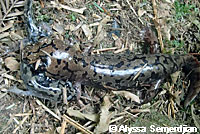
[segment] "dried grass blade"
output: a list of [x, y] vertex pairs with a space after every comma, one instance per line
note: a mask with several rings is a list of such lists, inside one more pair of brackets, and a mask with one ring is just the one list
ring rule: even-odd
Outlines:
[[2, 19], [2, 11], [0, 9], [0, 19]]
[[0, 0], [1, 2], [1, 6], [3, 10], [4, 14], [6, 14], [7, 10], [6, 11], [6, 7], [3, 1], [4, 0]]
[[14, 133], [18, 132], [16, 131], [19, 130], [19, 129], [25, 122], [28, 118], [29, 116], [28, 115], [26, 116], [21, 120], [23, 121], [20, 121], [19, 125], [14, 129], [13, 133]]
[[25, 1], [20, 1], [18, 2], [13, 6], [14, 8], [19, 7], [23, 7], [25, 5]]
[[[13, 4], [12, 2], [12, 4], [6, 12], [5, 4], [4, 6], [5, 10], [4, 13], [3, 20], [1, 22], [2, 25], [4, 19], [6, 18], [9, 13], [13, 8], [14, 6], [18, 1], [19, 0], [15, 0]], [[0, 0], [2, 5], [2, 2], [4, 4], [2, 0]], [[2, 7], [3, 8], [3, 4]], [[4, 9], [3, 9], [3, 10], [4, 10]]]
[[5, 31], [9, 29], [13, 26], [13, 22], [12, 20], [9, 24], [4, 27], [0, 29], [0, 33]]
[[37, 99], [36, 100], [37, 104], [41, 106], [49, 113], [56, 118], [56, 119], [61, 120], [61, 118], [51, 110], [47, 107], [40, 101]]
[[9, 32], [5, 32], [2, 34], [0, 34], [0, 39], [7, 37], [10, 35]]
[[9, 9], [10, 1], [11, 0], [6, 0], [6, 8]]
[[51, 1], [51, 4], [55, 7], [63, 8], [64, 9], [75, 12], [82, 14], [83, 14], [84, 10], [88, 8], [85, 7], [78, 9], [70, 7], [66, 5], [60, 4], [53, 1]]
[[19, 11], [17, 12], [8, 14], [7, 17], [10, 17], [22, 15], [24, 12], [23, 11]]
[[83, 126], [68, 116], [64, 114], [62, 117], [64, 118], [64, 120], [73, 126], [78, 129], [82, 132], [86, 134], [93, 134], [93, 132], [91, 132], [91, 131], [87, 129]]

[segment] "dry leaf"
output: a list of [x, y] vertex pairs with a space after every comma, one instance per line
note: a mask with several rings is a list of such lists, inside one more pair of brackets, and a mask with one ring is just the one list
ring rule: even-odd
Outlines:
[[68, 108], [67, 111], [67, 113], [71, 116], [77, 117], [82, 119], [86, 119], [85, 118], [94, 122], [97, 122], [98, 120], [98, 115], [96, 114], [87, 114], [81, 113], [81, 112], [77, 110], [73, 110], [72, 108]]
[[139, 17], [143, 16], [146, 12], [145, 10], [141, 9], [138, 10], [138, 15]]
[[0, 9], [0, 19], [2, 19], [2, 15], [3, 17], [2, 12], [2, 11]]
[[163, 32], [164, 32], [167, 39], [170, 40], [171, 38], [171, 32], [170, 34], [171, 30], [170, 26], [166, 25], [164, 25], [163, 28]]
[[112, 91], [114, 94], [124, 96], [127, 100], [132, 99], [130, 100], [138, 103], [140, 103], [140, 101], [139, 97], [132, 93], [128, 91]]
[[98, 133], [102, 133], [108, 131], [109, 126], [111, 121], [111, 119], [114, 115], [114, 112], [110, 112], [109, 110], [111, 106], [111, 103], [109, 99], [109, 96], [105, 96], [104, 99], [103, 105], [101, 106], [101, 110], [100, 119], [98, 124], [95, 130], [95, 133], [100, 134]]
[[97, 29], [97, 34], [94, 40], [94, 44], [97, 45], [103, 40], [105, 35], [106, 35], [106, 33], [103, 27], [109, 20], [110, 22], [110, 16], [106, 16], [100, 23]]
[[16, 71], [19, 70], [19, 65], [20, 65], [18, 61], [17, 62], [16, 58], [12, 57], [7, 57], [5, 60], [5, 64], [7, 68], [8, 68], [12, 71]]
[[106, 16], [100, 23], [97, 30], [97, 34], [100, 32], [105, 24], [110, 21], [110, 16]]
[[53, 26], [53, 29], [57, 31], [57, 32], [62, 35], [66, 32], [65, 31], [62, 25], [57, 23]]
[[166, 3], [162, 3], [162, 1], [159, 5], [158, 12], [157, 16], [158, 14], [158, 18], [166, 18], [170, 16], [172, 15], [170, 15], [170, 11], [171, 9], [170, 4]]
[[150, 113], [151, 112], [150, 109], [130, 109], [131, 113], [145, 113], [146, 112]]
[[67, 25], [65, 28], [65, 30], [67, 30], [74, 31], [75, 29], [75, 25], [73, 24], [69, 24], [71, 25]]
[[105, 30], [103, 28], [96, 36], [94, 40], [94, 45], [96, 45], [100, 44], [100, 43], [104, 38], [106, 34]]
[[13, 31], [11, 31], [10, 34], [12, 39], [15, 40], [22, 40], [23, 38], [23, 37]]
[[173, 83], [177, 83], [176, 82], [178, 78], [178, 76], [179, 76], [181, 71], [178, 71], [176, 72], [172, 74], [171, 73], [171, 78]]
[[[26, 2], [24, 1], [19, 1], [17, 2], [16, 3], [13, 7], [15, 8], [18, 7], [23, 7], [24, 6]], [[12, 3], [13, 3], [13, 2], [12, 1]]]
[[122, 41], [119, 37], [116, 41], [115, 39], [115, 47], [122, 48]]
[[81, 27], [84, 33], [88, 39], [89, 41], [92, 37], [92, 33], [91, 30], [90, 30], [88, 25], [84, 24], [81, 26]]

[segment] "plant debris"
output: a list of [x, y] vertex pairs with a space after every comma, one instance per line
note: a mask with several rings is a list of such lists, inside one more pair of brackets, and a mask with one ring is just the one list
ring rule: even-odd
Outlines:
[[[10, 89], [15, 89], [19, 88], [25, 91], [25, 87], [20, 77], [20, 43], [26, 43], [28, 39], [24, 17], [24, 8], [25, 0], [0, 0], [0, 84], [0, 109], [1, 113], [0, 120], [0, 132], [5, 134], [14, 133], [76, 133], [80, 132], [89, 134], [96, 133], [107, 133], [109, 129], [109, 125], [126, 125], [130, 127], [140, 127], [144, 126], [148, 129], [150, 125], [154, 125], [162, 127], [167, 126], [171, 127], [185, 125], [195, 127], [200, 131], [199, 113], [200, 105], [200, 97], [196, 97], [197, 99], [190, 104], [187, 109], [183, 108], [182, 100], [191, 89], [187, 90], [191, 83], [195, 91], [199, 93], [199, 82], [189, 81], [187, 76], [183, 72], [178, 72], [167, 82], [165, 82], [159, 87], [163, 90], [149, 104], [137, 105], [140, 101], [136, 94], [126, 91], [116, 91], [110, 92], [100, 89], [88, 87], [84, 87], [84, 94], [88, 94], [80, 99], [84, 105], [81, 107], [76, 101], [72, 101], [59, 104], [49, 101], [32, 97], [25, 97], [6, 92]], [[145, 49], [152, 51], [151, 53], [158, 53], [160, 48], [162, 53], [177, 54], [190, 53], [199, 58], [200, 52], [200, 2], [197, 0], [192, 1], [170, 0], [161, 1], [151, 0], [134, 1], [130, 0], [103, 0], [99, 1], [57, 0], [35, 1], [33, 2], [34, 12], [34, 16], [39, 24], [49, 24], [42, 27], [47, 29], [51, 28], [52, 36], [60, 39], [67, 43], [74, 43], [80, 51], [84, 48], [92, 48], [91, 53], [113, 53], [113, 54], [130, 51], [136, 54], [143, 54]], [[199, 68], [190, 73], [198, 74], [194, 77], [199, 77]], [[150, 46], [145, 46], [145, 42], [150, 42]]]

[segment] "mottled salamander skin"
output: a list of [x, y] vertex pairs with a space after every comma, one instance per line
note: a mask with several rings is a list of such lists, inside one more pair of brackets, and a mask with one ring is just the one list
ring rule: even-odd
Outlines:
[[[32, 10], [32, 0], [27, 0], [25, 11], [25, 17], [30, 43], [35, 44], [30, 46], [26, 45], [22, 52], [21, 66], [20, 69], [22, 78], [28, 90], [29, 91], [12, 91], [18, 94], [22, 93], [25, 95], [31, 95], [55, 101], [61, 101], [63, 93], [62, 89], [67, 87], [66, 84], [71, 85], [67, 90], [68, 95], [67, 100], [79, 93], [80, 84], [101, 88], [110, 89], [117, 89], [115, 90], [134, 88], [137, 93], [142, 94], [141, 96], [145, 96], [143, 102], [150, 101], [152, 97], [151, 90], [144, 92], [140, 89], [137, 89], [138, 85], [144, 85], [148, 84], [152, 85], [165, 78], [174, 72], [180, 70], [182, 68], [190, 71], [197, 66], [194, 56], [188, 55], [171, 55], [165, 54], [143, 55], [134, 55], [133, 53], [115, 54], [102, 54], [98, 55], [84, 54], [76, 49], [72, 46], [65, 44], [60, 40], [56, 39], [49, 43], [43, 42], [38, 42], [40, 37], [49, 36], [52, 32], [46, 24], [40, 25], [35, 24]], [[186, 100], [185, 106], [200, 92], [199, 90], [194, 91], [190, 87], [190, 91]], [[200, 80], [198, 70], [197, 73], [193, 73], [196, 78]], [[195, 84], [192, 87], [196, 87], [200, 84]], [[152, 92], [155, 92], [153, 88]]]
[[142, 84], [155, 84], [158, 80], [162, 80], [171, 74], [187, 66], [188, 67], [192, 68], [196, 65], [195, 58], [190, 55], [172, 55], [164, 54], [142, 55], [134, 55], [133, 53], [115, 54], [100, 54], [98, 55], [84, 54], [77, 50], [72, 46], [65, 44], [60, 40], [55, 39], [50, 43], [38, 43], [33, 46], [28, 46], [24, 49], [22, 61], [28, 65], [30, 65], [35, 68], [36, 62], [40, 64], [39, 65], [35, 72], [44, 72], [46, 77], [54, 79], [69, 81], [75, 85], [78, 83], [85, 85], [92, 86], [100, 88], [115, 89], [117, 90], [135, 88], [137, 83]]

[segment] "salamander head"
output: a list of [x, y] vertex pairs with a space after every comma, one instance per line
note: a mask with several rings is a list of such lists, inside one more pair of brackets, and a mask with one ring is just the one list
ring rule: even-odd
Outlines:
[[22, 60], [26, 63], [34, 65], [36, 70], [44, 71], [45, 72], [47, 76], [58, 78], [62, 78], [67, 79], [71, 76], [74, 71], [81, 70], [78, 60], [79, 60], [84, 57], [83, 56], [79, 54], [81, 53], [75, 49], [75, 47], [64, 43], [63, 41], [57, 39], [55, 39], [50, 42], [50, 43], [43, 42], [42, 44], [41, 42], [34, 45], [35, 46], [27, 47], [25, 48], [24, 55]]

